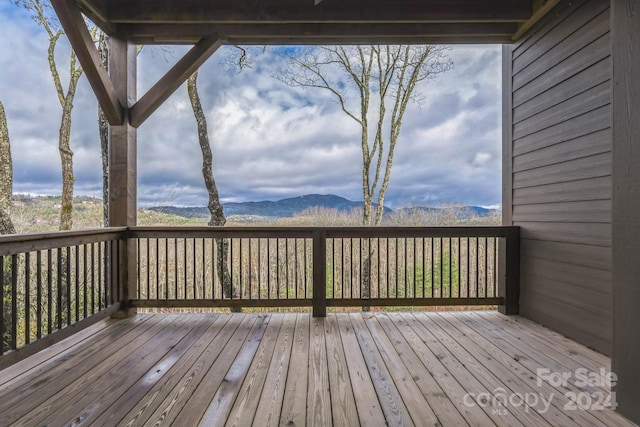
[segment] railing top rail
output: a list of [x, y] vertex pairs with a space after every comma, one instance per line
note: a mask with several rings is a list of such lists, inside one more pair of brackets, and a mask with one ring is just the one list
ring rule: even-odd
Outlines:
[[516, 226], [464, 226], [442, 227], [337, 227], [295, 227], [229, 226], [212, 227], [206, 226], [194, 227], [129, 227], [130, 237], [218, 237], [291, 238], [297, 237], [302, 238], [310, 238], [319, 232], [323, 233], [326, 238], [384, 238], [407, 237], [504, 237], [520, 228]]
[[51, 249], [55, 248], [80, 245], [118, 239], [125, 237], [127, 232], [127, 227], [111, 227], [109, 228], [65, 231], [8, 235], [0, 236], [0, 256], [4, 256], [34, 251]]

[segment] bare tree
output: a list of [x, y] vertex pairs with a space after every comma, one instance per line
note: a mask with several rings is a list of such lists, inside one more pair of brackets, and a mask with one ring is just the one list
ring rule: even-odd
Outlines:
[[12, 199], [12, 186], [13, 182], [12, 167], [12, 160], [10, 146], [10, 141], [5, 111], [2, 102], [0, 102], [0, 234], [15, 234], [16, 230], [10, 217], [9, 210]]
[[[395, 150], [401, 132], [403, 119], [410, 100], [419, 101], [419, 95], [416, 91], [417, 83], [451, 69], [452, 63], [445, 54], [445, 48], [431, 45], [374, 45], [358, 46], [322, 46], [301, 51], [287, 52], [288, 67], [278, 76], [287, 86], [322, 89], [332, 94], [344, 113], [360, 127], [361, 134], [363, 211], [362, 222], [365, 226], [380, 225], [383, 219], [385, 195], [389, 185]], [[367, 256], [363, 264], [361, 298], [370, 298], [373, 279], [371, 272], [372, 262], [377, 251], [376, 241], [366, 241]], [[357, 100], [353, 103], [349, 96], [356, 93]], [[368, 311], [369, 307], [363, 307], [363, 311]]]
[[[12, 160], [10, 148], [10, 142], [5, 111], [2, 102], [0, 102], [0, 235], [5, 234], [15, 234], [16, 230], [10, 217], [9, 211], [12, 201]], [[5, 325], [11, 324], [12, 302], [10, 293], [5, 294], [5, 290], [0, 287], [0, 296], [3, 316], [0, 319]], [[3, 284], [11, 283], [12, 267], [9, 257], [4, 257], [0, 262], [3, 262], [2, 274]], [[11, 343], [11, 331], [6, 331], [0, 338], [0, 346], [3, 349]]]
[[[109, 124], [102, 108], [98, 104], [98, 125], [101, 150], [103, 191], [102, 190], [103, 210], [103, 227], [109, 227], [109, 189], [108, 185], [109, 177], [109, 155], [108, 151], [109, 131]], [[108, 46], [109, 41], [108, 36], [101, 31], [98, 38], [98, 51], [103, 64], [107, 69], [108, 65], [108, 57], [109, 53]]]
[[[210, 214], [209, 226], [223, 226], [226, 222], [226, 218], [224, 214], [223, 207], [219, 199], [219, 194], [213, 173], [212, 162], [213, 156], [209, 139], [207, 121], [201, 103], [197, 85], [198, 70], [191, 75], [187, 81], [187, 86], [189, 97], [194, 115], [197, 125], [199, 143], [202, 153], [202, 172], [204, 181], [208, 194], [208, 207]], [[226, 239], [216, 239], [217, 255], [217, 262], [220, 268], [216, 270], [222, 284], [223, 294], [223, 298], [238, 298], [237, 293], [233, 286], [229, 269], [227, 263], [229, 248], [229, 241]], [[237, 309], [232, 308], [232, 311], [241, 311]]]
[[[363, 225], [379, 225], [382, 220], [385, 194], [389, 185], [395, 149], [399, 139], [404, 115], [410, 100], [419, 101], [419, 95], [416, 91], [417, 83], [452, 68], [452, 63], [445, 54], [445, 48], [431, 45], [393, 45], [373, 46], [324, 46], [307, 49], [301, 52], [287, 53], [289, 66], [278, 75], [280, 80], [292, 87], [316, 88], [328, 91], [333, 95], [345, 114], [359, 125], [361, 131], [362, 167]], [[352, 103], [350, 97], [354, 93], [360, 98]]]
[[[12, 0], [17, 5], [23, 7], [31, 12], [34, 20], [44, 28], [49, 38], [48, 59], [50, 70], [62, 110], [61, 120], [59, 132], [59, 149], [62, 172], [62, 197], [59, 230], [70, 230], [73, 225], [72, 215], [74, 186], [75, 178], [73, 170], [73, 152], [70, 147], [71, 125], [71, 116], [78, 83], [83, 73], [83, 69], [80, 65], [73, 50], [71, 49], [68, 64], [69, 79], [66, 90], [63, 85], [55, 55], [59, 40], [64, 33], [51, 10], [50, 4], [41, 0]], [[90, 31], [91, 35], [95, 41], [98, 31], [97, 26], [91, 26]]]

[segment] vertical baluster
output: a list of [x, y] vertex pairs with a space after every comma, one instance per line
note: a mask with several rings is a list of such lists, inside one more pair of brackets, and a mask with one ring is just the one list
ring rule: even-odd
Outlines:
[[11, 349], [17, 349], [17, 337], [18, 315], [17, 311], [18, 269], [18, 255], [14, 254], [11, 258], [11, 323], [12, 321], [11, 329]]
[[258, 292], [258, 299], [260, 300], [262, 297], [262, 290], [263, 286], [262, 275], [262, 252], [261, 248], [262, 244], [262, 239], [258, 237], [257, 242], [257, 250], [258, 254], [257, 255], [258, 259], [257, 264], [257, 270], [258, 276], [257, 280]]
[[470, 276], [470, 259], [471, 255], [470, 250], [470, 237], [465, 237], [466, 243], [466, 250], [465, 248], [466, 254], [465, 253], [466, 259], [466, 268], [465, 289], [465, 297], [471, 297]]
[[[145, 278], [146, 280], [146, 299], [150, 299], [151, 286], [150, 285], [150, 246], [150, 240], [148, 237], [144, 239], [145, 245], [145, 255], [144, 266], [146, 270]], [[139, 278], [138, 293], [138, 298], [141, 298], [142, 286]], [[140, 274], [142, 267], [139, 260], [138, 265], [138, 273]], [[143, 240], [139, 237], [137, 240], [139, 246], [141, 245]], [[138, 255], [141, 258], [140, 252], [143, 252], [139, 250]]]
[[288, 300], [289, 296], [290, 281], [289, 274], [289, 239], [285, 237], [285, 258], [286, 280], [286, 297]]
[[404, 241], [404, 267], [403, 265], [404, 271], [404, 297], [405, 299], [408, 295], [408, 284], [409, 280], [408, 275], [408, 240], [405, 236]]
[[183, 258], [183, 263], [184, 261], [183, 270], [183, 299], [187, 299], [187, 286], [188, 270], [187, 265], [188, 267], [187, 260], [187, 238], [183, 238], [183, 251], [184, 249]]
[[458, 270], [457, 273], [457, 279], [458, 297], [462, 297], [461, 276], [461, 238], [458, 237], [456, 240], [457, 242], [457, 254], [458, 252], [457, 259]]
[[173, 279], [174, 277], [173, 290], [174, 290], [173, 299], [177, 299], [178, 297], [178, 263], [177, 242], [177, 238], [173, 238], [173, 266], [174, 270]]
[[[207, 298], [205, 284], [207, 271], [207, 267], [205, 254], [205, 250], [204, 237], [201, 239], [202, 243], [202, 252], [200, 262], [202, 266], [202, 298]], [[198, 297], [198, 295], [195, 295], [196, 300]], [[194, 241], [195, 243], [195, 238]], [[196, 288], [197, 290], [197, 285]]]
[[344, 298], [344, 294], [345, 272], [345, 255], [344, 253], [345, 239], [343, 238], [340, 239], [341, 245], [341, 255], [340, 253], [341, 261], [341, 274], [340, 281], [341, 293], [339, 297]]
[[57, 310], [57, 328], [59, 331], [62, 327], [62, 295], [63, 291], [62, 278], [62, 271], [63, 265], [62, 254], [62, 250], [60, 247], [57, 251], [57, 279], [56, 283], [57, 287], [57, 302], [56, 306]]
[[94, 243], [91, 243], [90, 249], [91, 257], [91, 263], [90, 261], [91, 269], [91, 303], [90, 305], [91, 309], [90, 311], [93, 315], [95, 304], [95, 294], [96, 278], [95, 280], [96, 273], [95, 264], [96, 260], [95, 253], [96, 249]]
[[299, 278], [298, 271], [298, 238], [294, 239], [294, 250], [295, 256], [294, 269], [295, 293], [295, 299], [298, 299], [298, 291], [299, 283], [298, 276]]
[[449, 254], [448, 258], [449, 264], [449, 284], [448, 282], [449, 290], [449, 297], [453, 297], [452, 287], [453, 289], [452, 276], [452, 255], [453, 257], [452, 250], [452, 242], [451, 238], [448, 238], [448, 244]]
[[140, 299], [142, 294], [142, 287], [143, 289], [142, 282], [142, 252], [141, 248], [142, 246], [142, 242], [140, 238], [135, 239], [136, 253], [136, 267], [137, 281], [136, 290], [137, 298]]
[[240, 299], [247, 295], [247, 288], [244, 284], [244, 280], [243, 282], [244, 276], [244, 246], [242, 241], [244, 240], [241, 236], [240, 241], [240, 254], [238, 257], [238, 261], [240, 264], [240, 276], [238, 281], [240, 288]]
[[475, 297], [479, 297], [479, 292], [480, 286], [479, 282], [480, 278], [480, 270], [479, 265], [480, 267], [479, 242], [480, 238], [476, 236], [475, 240], [476, 244], [476, 274], [475, 293]]
[[381, 251], [380, 242], [380, 238], [378, 237], [376, 241], [377, 263], [377, 281], [378, 291], [377, 293], [379, 297], [382, 297], [381, 284], [382, 283], [381, 276], [381, 269], [380, 265], [381, 257], [380, 253]]
[[279, 298], [280, 275], [279, 251], [280, 243], [280, 238], [274, 239], [275, 243], [275, 258], [276, 256], [275, 265], [275, 271], [274, 278], [275, 282], [273, 286], [273, 290], [274, 292], [275, 298]]
[[487, 282], [488, 284], [488, 239], [489, 238], [485, 237], [485, 245], [484, 254], [485, 268], [484, 289], [484, 297], [486, 298], [488, 295], [487, 291], [488, 287]]
[[308, 256], [308, 249], [309, 239], [305, 239], [304, 242], [304, 299], [308, 298], [308, 262], [307, 264]]
[[75, 306], [75, 319], [76, 323], [79, 319], [80, 295], [79, 281], [80, 263], [79, 257], [80, 253], [79, 246], [76, 245], [74, 249], [75, 259], [75, 274], [74, 278], [75, 292], [75, 296], [74, 300]]
[[229, 276], [230, 284], [229, 282], [230, 294], [230, 299], [234, 299], [234, 294], [233, 290], [234, 286], [234, 273], [233, 269], [234, 261], [233, 252], [234, 240], [236, 239], [230, 238], [229, 241], [229, 258], [227, 262], [227, 263], [229, 270]]
[[67, 247], [66, 250], [65, 270], [66, 282], [66, 289], [67, 321], [67, 325], [71, 325], [72, 309], [72, 304], [71, 291], [72, 287], [71, 278], [71, 247]]
[[42, 260], [41, 251], [36, 251], [36, 292], [36, 305], [37, 303], [36, 312], [37, 321], [36, 324], [36, 338], [39, 339], [42, 337], [42, 265], [41, 267]]
[[0, 306], [0, 355], [4, 354], [5, 347], [4, 342], [4, 338], [6, 329], [5, 320], [4, 306], [5, 296], [5, 276], [4, 269], [5, 257], [0, 255], [0, 297], [2, 300]]
[[[337, 290], [337, 283], [336, 279], [337, 275], [337, 268], [335, 256], [336, 256], [335, 244], [336, 240], [335, 238], [330, 239], [331, 243], [331, 268], [332, 272], [331, 281], [332, 281], [331, 286], [331, 295], [327, 296], [331, 298], [336, 298]], [[328, 241], [329, 243], [329, 238]]]
[[394, 238], [395, 254], [394, 262], [395, 264], [395, 278], [394, 282], [395, 284], [395, 288], [394, 297], [397, 298], [398, 296], [399, 291], [400, 287], [399, 264], [399, 243], [398, 238]]
[[30, 340], [31, 304], [31, 256], [30, 252], [26, 252], [24, 256], [25, 262], [25, 305], [24, 309], [25, 319], [25, 337], [24, 344], [28, 344]]
[[497, 246], [498, 238], [496, 237], [493, 238], [494, 244], [494, 253], [493, 274], [493, 297], [497, 297], [498, 295], [497, 283], [498, 267], [498, 244]]
[[82, 303], [83, 309], [82, 313], [83, 313], [82, 317], [84, 318], [88, 317], [87, 312], [87, 302], [88, 298], [87, 293], [88, 277], [87, 279], [88, 265], [87, 259], [88, 249], [88, 244], [84, 244], [83, 247], [83, 276], [82, 274], [83, 280], [83, 298]]
[[435, 282], [434, 269], [434, 239], [432, 236], [430, 239], [430, 257], [429, 261], [430, 281], [430, 296], [433, 297], [434, 295]]
[[[102, 307], [102, 268], [105, 264], [103, 261], [103, 254], [102, 247], [107, 243], [98, 243], [98, 308]], [[104, 256], [106, 256], [107, 251], [105, 246]]]
[[271, 299], [271, 260], [270, 253], [271, 239], [267, 238], [266, 240], [267, 246], [266, 263], [267, 261], [267, 299]]
[[386, 276], [386, 298], [388, 299], [390, 296], [390, 270], [389, 249], [389, 238], [385, 238], [385, 250], [386, 260], [385, 264]]

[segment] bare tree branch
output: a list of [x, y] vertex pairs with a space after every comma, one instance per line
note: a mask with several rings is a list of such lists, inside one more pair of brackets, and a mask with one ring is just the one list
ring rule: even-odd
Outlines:
[[[384, 198], [389, 184], [395, 150], [400, 134], [403, 118], [409, 102], [419, 100], [416, 88], [418, 83], [450, 69], [452, 64], [445, 54], [446, 48], [434, 46], [361, 46], [322, 46], [302, 51], [287, 52], [288, 65], [278, 78], [287, 85], [295, 87], [322, 89], [331, 93], [345, 114], [360, 125], [362, 160], [363, 220], [364, 225], [380, 225], [384, 211]], [[350, 86], [359, 95], [359, 112], [348, 97]], [[376, 112], [375, 132], [369, 135], [369, 121], [372, 110]], [[375, 213], [371, 211], [375, 199], [377, 203]], [[392, 102], [391, 112], [387, 108], [387, 102]], [[378, 95], [374, 102], [372, 97], [374, 93]]]

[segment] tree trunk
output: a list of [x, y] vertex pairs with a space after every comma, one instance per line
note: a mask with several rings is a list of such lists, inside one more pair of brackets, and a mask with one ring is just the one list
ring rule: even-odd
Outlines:
[[62, 171], [62, 193], [60, 223], [59, 230], [71, 230], [73, 225], [72, 215], [73, 211], [73, 197], [75, 177], [73, 171], [73, 153], [70, 147], [71, 119], [71, 114], [73, 106], [73, 99], [77, 84], [77, 79], [72, 78], [63, 108], [61, 124], [59, 135], [59, 149]]
[[[109, 189], [108, 185], [109, 179], [109, 158], [108, 151], [109, 129], [109, 123], [100, 105], [98, 105], [98, 119], [99, 135], [101, 150], [103, 185], [102, 193], [103, 207], [103, 227], [109, 227]], [[101, 60], [106, 69], [108, 66], [108, 36], [101, 32], [99, 37], [98, 48]]]
[[[187, 82], [187, 86], [190, 100], [197, 125], [199, 142], [202, 153], [202, 171], [203, 177], [208, 194], [208, 207], [210, 214], [209, 226], [223, 226], [226, 222], [226, 218], [223, 211], [223, 207], [219, 199], [219, 195], [213, 173], [212, 166], [212, 152], [209, 141], [206, 117], [203, 111], [197, 87], [197, 81], [198, 73], [197, 71], [190, 76]], [[216, 268], [219, 279], [222, 284], [223, 298], [227, 299], [231, 298], [235, 299], [239, 297], [237, 291], [233, 286], [228, 264], [229, 243], [229, 239], [216, 239], [217, 257], [217, 262], [220, 268]], [[232, 308], [231, 312], [241, 312], [241, 309], [236, 308]]]
[[5, 111], [2, 103], [0, 101], [0, 234], [15, 234], [16, 231], [9, 214], [9, 209], [12, 202], [12, 160], [10, 146], [10, 142]]
[[[11, 205], [12, 195], [12, 161], [10, 147], [10, 142], [4, 107], [0, 101], [0, 234], [15, 234], [15, 229], [13, 224], [9, 215], [9, 209]], [[11, 314], [12, 306], [9, 294], [5, 295], [5, 290], [0, 288], [0, 295], [3, 315], [1, 321], [7, 326], [11, 325]], [[10, 257], [2, 259], [2, 274], [3, 284], [11, 283], [11, 268]], [[11, 329], [7, 328], [4, 334], [0, 339], [0, 344], [3, 350], [9, 348], [12, 338], [10, 331]]]

